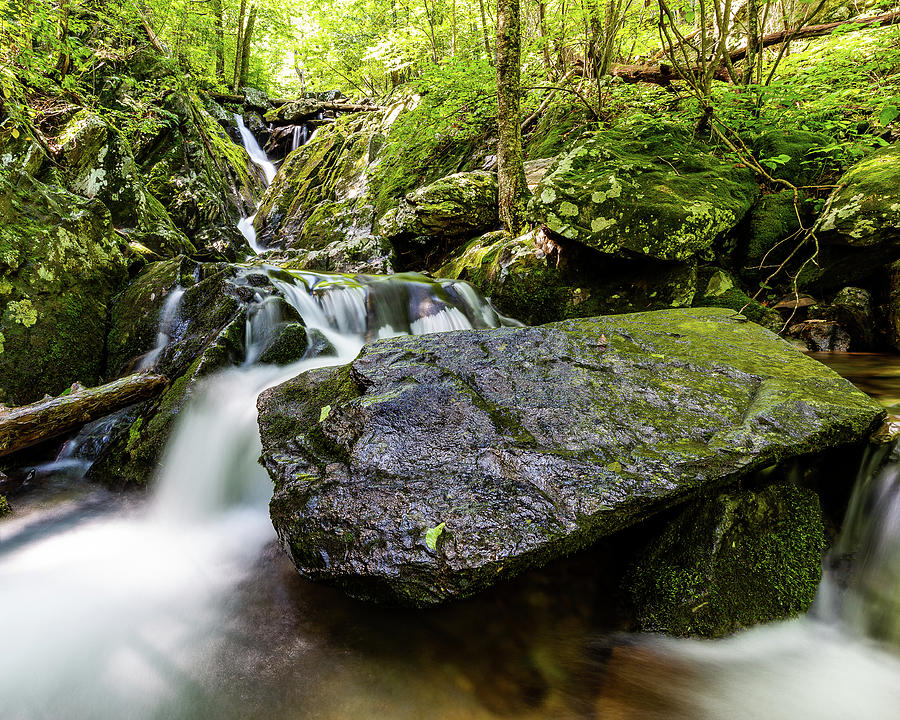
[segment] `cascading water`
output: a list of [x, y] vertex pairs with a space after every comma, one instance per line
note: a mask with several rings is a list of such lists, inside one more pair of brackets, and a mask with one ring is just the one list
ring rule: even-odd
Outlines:
[[[253, 134], [246, 126], [241, 115], [235, 112], [234, 118], [244, 146], [251, 159], [263, 172], [267, 186], [272, 182], [277, 172], [275, 166], [268, 159], [264, 151], [259, 145]], [[259, 254], [265, 250], [256, 242], [256, 231], [254, 225], [256, 213], [250, 216], [241, 219], [238, 224], [238, 228], [255, 254]]]
[[153, 349], [146, 354], [138, 365], [138, 370], [148, 370], [154, 367], [160, 355], [170, 341], [178, 315], [180, 304], [184, 294], [184, 289], [177, 285], [169, 293], [161, 309], [156, 344]]
[[[106, 512], [74, 527], [40, 514], [0, 525], [0, 613], [3, 624], [0, 658], [0, 691], [4, 718], [63, 717], [76, 719], [190, 717], [199, 703], [196, 690], [206, 660], [224, 640], [223, 615], [230, 590], [245, 577], [265, 545], [275, 537], [266, 511], [271, 482], [257, 460], [260, 453], [255, 400], [261, 391], [309, 369], [350, 362], [370, 334], [388, 333], [384, 318], [393, 318], [390, 333], [472, 326], [467, 317], [500, 321], [475, 293], [459, 292], [460, 283], [437, 284], [426, 279], [362, 278], [363, 282], [338, 276], [270, 270], [281, 279], [274, 280], [308, 327], [326, 336], [332, 352], [283, 367], [250, 364], [218, 373], [198, 388], [178, 422], [157, 474], [155, 493], [145, 506], [129, 510], [110, 502]], [[260, 297], [255, 304], [253, 338], [272, 335], [266, 325], [282, 319], [266, 309], [272, 300]], [[431, 314], [432, 320], [420, 325], [417, 308]], [[247, 352], [259, 354], [251, 338]]]

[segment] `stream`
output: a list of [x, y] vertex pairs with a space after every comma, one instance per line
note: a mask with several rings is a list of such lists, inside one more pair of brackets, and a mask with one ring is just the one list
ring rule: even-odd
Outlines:
[[[255, 402], [259, 392], [308, 369], [349, 362], [368, 337], [443, 331], [505, 322], [461, 283], [450, 306], [417, 288], [419, 302], [404, 321], [386, 321], [369, 287], [333, 280], [323, 292], [313, 292], [311, 283], [325, 280], [313, 275], [278, 287], [311, 328], [325, 337], [332, 352], [281, 367], [254, 363], [260, 349], [248, 342], [247, 363], [209, 377], [181, 415], [149, 493], [113, 493], [82, 479], [108, 428], [96, 422], [65, 446], [55, 462], [36, 467], [33, 487], [14, 499], [15, 515], [0, 521], [0, 714], [5, 720], [66, 719], [278, 718], [282, 720], [550, 718], [868, 719], [897, 718], [900, 705], [900, 496], [897, 449], [887, 446], [864, 464], [837, 551], [856, 552], [859, 569], [849, 588], [826, 572], [816, 604], [807, 617], [753, 629], [717, 642], [620, 634], [621, 619], [606, 598], [600, 554], [584, 553], [522, 576], [470, 600], [426, 612], [370, 606], [302, 579], [278, 546], [267, 512], [272, 483], [257, 460], [260, 451]], [[822, 357], [888, 406], [900, 400], [900, 362], [891, 356]], [[164, 303], [157, 343], [143, 362], [149, 368], [165, 346], [180, 294]], [[264, 336], [266, 327], [252, 327], [249, 338]]]

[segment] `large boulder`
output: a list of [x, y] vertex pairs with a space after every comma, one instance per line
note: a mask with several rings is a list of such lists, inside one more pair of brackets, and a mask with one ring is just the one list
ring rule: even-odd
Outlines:
[[537, 186], [529, 205], [528, 216], [531, 221], [542, 224], [560, 236], [583, 243], [609, 254], [633, 253], [663, 260], [685, 260], [710, 254], [715, 241], [736, 226], [756, 200], [759, 190], [750, 170], [714, 156], [707, 147], [692, 139], [679, 127], [655, 124], [651, 127], [603, 131], [577, 143], [570, 151], [558, 157]]
[[896, 260], [900, 241], [900, 144], [895, 144], [874, 153], [851, 168], [841, 178], [817, 224], [817, 234], [820, 250], [817, 258], [818, 270], [809, 270], [801, 280], [824, 291], [838, 289], [849, 284], [864, 283], [883, 273], [885, 266]]
[[50, 162], [37, 145], [22, 141], [5, 144], [0, 138], [0, 403], [23, 404], [39, 399], [46, 393], [56, 395], [76, 380], [89, 385], [97, 384], [102, 368], [109, 301], [127, 276], [123, 240], [115, 233], [108, 208], [97, 199], [85, 199], [56, 184], [44, 183], [36, 178]]
[[805, 454], [864, 440], [884, 415], [880, 406], [841, 377], [764, 329], [718, 309], [690, 309], [573, 320], [540, 327], [460, 332], [382, 340], [366, 346], [351, 365], [308, 372], [262, 394], [258, 403], [264, 462], [276, 485], [270, 511], [281, 542], [304, 576], [339, 586], [356, 597], [423, 607], [472, 594], [500, 580], [578, 549], [703, 492], [733, 484], [751, 472]]
[[[339, 118], [335, 123], [319, 128], [311, 139], [288, 156], [262, 199], [255, 222], [258, 241], [265, 246], [311, 249], [311, 243], [318, 243], [320, 247], [332, 241], [335, 227], [325, 221], [335, 204], [339, 204], [340, 224], [342, 228], [349, 224], [358, 226], [360, 234], [371, 234], [374, 221], [373, 212], [366, 199], [367, 181], [366, 170], [377, 152], [377, 143], [372, 144], [380, 126], [381, 115], [376, 112]], [[355, 222], [350, 216], [350, 210], [358, 204], [361, 216]], [[312, 216], [314, 225], [303, 235], [304, 227]], [[320, 239], [322, 229], [328, 240]]]
[[100, 199], [109, 210], [115, 227], [133, 240], [161, 255], [168, 256], [195, 250], [184, 234], [179, 231], [159, 201], [147, 191], [129, 145], [121, 133], [96, 114], [88, 110], [81, 110], [74, 115], [55, 139], [67, 171], [69, 189], [83, 197]]
[[772, 177], [785, 180], [797, 186], [815, 185], [819, 182], [828, 165], [828, 155], [822, 152], [824, 147], [833, 143], [833, 139], [822, 134], [799, 130], [785, 130], [777, 129], [763, 133], [753, 141], [753, 150], [757, 158], [766, 168]]
[[769, 622], [805, 612], [815, 598], [821, 574], [821, 559], [827, 544], [818, 496], [811, 490], [781, 482], [759, 490], [733, 490], [685, 509], [636, 557], [626, 582], [634, 607], [639, 629], [675, 635], [698, 635], [718, 637], [758, 623]]
[[536, 324], [571, 318], [690, 306], [695, 294], [696, 266], [690, 263], [669, 263], [647, 259], [637, 262], [609, 257], [577, 243], [559, 244], [540, 230], [534, 230], [514, 239], [503, 231], [495, 231], [476, 238], [455, 252], [436, 272], [436, 276], [468, 281], [489, 298], [500, 312], [529, 324]]
[[855, 165], [841, 178], [839, 185], [829, 200], [826, 211], [820, 219], [818, 230], [821, 240], [843, 244], [855, 248], [861, 248], [887, 245], [894, 248], [900, 243], [900, 143], [878, 151]]
[[471, 171], [452, 174], [407, 194], [398, 207], [385, 214], [378, 222], [379, 233], [391, 242], [405, 266], [427, 263], [429, 259], [442, 256], [466, 240], [496, 227], [498, 223], [498, 192], [496, 173], [481, 171]]

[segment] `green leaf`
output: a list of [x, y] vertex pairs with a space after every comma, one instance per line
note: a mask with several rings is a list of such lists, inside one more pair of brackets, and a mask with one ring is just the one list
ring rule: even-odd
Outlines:
[[425, 542], [429, 549], [436, 550], [437, 542], [445, 528], [445, 522], [441, 522], [440, 524], [427, 530], [425, 534]]
[[331, 405], [326, 405], [320, 410], [319, 423], [323, 422], [329, 415], [331, 410]]
[[883, 107], [879, 116], [879, 121], [882, 126], [887, 126], [897, 118], [900, 114], [900, 110], [897, 106], [888, 104]]

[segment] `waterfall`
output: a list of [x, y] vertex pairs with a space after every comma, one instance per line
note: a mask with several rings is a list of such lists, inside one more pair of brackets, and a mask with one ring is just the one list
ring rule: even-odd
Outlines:
[[252, 132], [246, 127], [240, 114], [235, 113], [234, 118], [244, 146], [251, 159], [262, 171], [265, 177], [267, 185], [271, 183], [275, 176], [276, 172], [276, 168], [268, 159], [265, 153], [256, 140]]
[[[268, 159], [264, 151], [257, 142], [255, 137], [245, 125], [241, 114], [235, 113], [234, 118], [244, 146], [252, 160], [264, 173], [267, 187], [272, 182], [276, 174], [276, 168]], [[256, 230], [253, 224], [256, 216], [255, 212], [250, 216], [242, 218], [237, 225], [238, 229], [245, 238], [248, 244], [256, 255], [266, 250], [258, 244]]]
[[143, 358], [138, 366], [138, 370], [148, 370], [154, 367], [160, 355], [170, 341], [173, 332], [184, 291], [179, 285], [171, 290], [163, 304], [160, 313], [156, 345]]
[[[258, 296], [248, 315], [247, 365], [222, 371], [200, 383], [178, 419], [156, 474], [154, 493], [143, 506], [129, 509], [117, 503], [80, 523], [56, 523], [46, 514], [0, 525], [0, 616], [3, 620], [0, 684], [4, 718], [61, 717], [72, 719], [190, 717], [206, 660], [225, 639], [224, 616], [229, 594], [249, 573], [265, 545], [275, 539], [267, 508], [272, 483], [257, 460], [261, 451], [257, 427], [256, 398], [260, 392], [303, 371], [352, 361], [368, 336], [481, 326], [492, 312], [486, 302], [462, 283], [433, 281], [423, 276], [353, 278], [264, 267], [308, 328], [326, 335], [332, 354], [305, 359], [285, 367], [251, 363], [281, 318], [273, 298]], [[178, 303], [173, 291], [161, 312], [160, 335], [168, 328]], [[66, 511], [77, 515], [78, 504]]]

